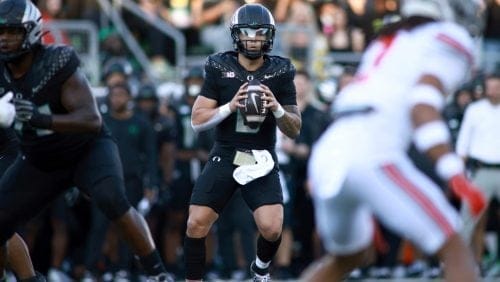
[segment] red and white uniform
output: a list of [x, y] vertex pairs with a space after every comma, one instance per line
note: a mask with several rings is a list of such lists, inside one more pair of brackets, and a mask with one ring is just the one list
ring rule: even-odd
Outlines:
[[440, 189], [413, 165], [406, 154], [412, 135], [410, 91], [422, 75], [429, 74], [439, 77], [447, 92], [451, 93], [467, 80], [473, 61], [473, 40], [463, 28], [451, 22], [436, 22], [423, 25], [409, 31], [400, 30], [393, 36], [380, 38], [371, 45], [364, 54], [359, 70], [353, 82], [343, 89], [334, 104], [334, 113], [371, 107], [373, 112], [343, 117], [333, 123], [314, 146], [309, 165], [309, 175], [315, 201], [317, 225], [327, 250], [336, 254], [349, 254], [360, 250], [371, 242], [373, 230], [372, 215], [401, 235], [411, 239], [428, 253], [433, 253], [439, 249], [446, 239], [459, 228], [459, 218]]

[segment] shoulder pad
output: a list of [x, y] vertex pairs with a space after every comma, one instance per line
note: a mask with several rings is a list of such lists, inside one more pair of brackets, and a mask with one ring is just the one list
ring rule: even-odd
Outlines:
[[279, 56], [268, 56], [270, 63], [268, 67], [264, 72], [264, 76], [259, 79], [262, 81], [279, 76], [290, 73], [295, 73], [295, 68], [290, 59]]
[[59, 45], [42, 46], [41, 58], [34, 63], [33, 67], [35, 71], [34, 76], [35, 78], [33, 82], [37, 85], [36, 89], [41, 89], [48, 84], [55, 82], [57, 83], [63, 81], [73, 74], [79, 65], [79, 60], [73, 48], [69, 46]]
[[435, 24], [438, 26], [436, 27], [435, 38], [437, 40], [456, 52], [460, 53], [465, 56], [468, 60], [473, 61], [474, 46], [474, 42], [470, 35], [464, 28], [457, 24], [449, 22], [440, 22]]
[[246, 80], [246, 75], [237, 70], [239, 69], [238, 65], [237, 56], [237, 52], [231, 51], [226, 51], [228, 52], [223, 52], [212, 55], [210, 55], [207, 59], [205, 66], [208, 71], [211, 68], [221, 72], [224, 76], [228, 76], [230, 73], [234, 77], [244, 81]]

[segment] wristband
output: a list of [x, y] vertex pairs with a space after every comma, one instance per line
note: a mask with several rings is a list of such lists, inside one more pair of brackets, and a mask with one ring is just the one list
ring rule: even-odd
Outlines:
[[230, 108], [229, 103], [226, 103], [226, 104], [219, 107], [218, 106], [218, 110], [210, 119], [203, 123], [199, 124], [196, 125], [191, 122], [192, 127], [195, 132], [198, 132], [206, 130], [214, 127], [231, 114], [232, 112]]
[[419, 151], [424, 152], [437, 145], [441, 144], [445, 144], [449, 143], [450, 139], [450, 135], [449, 130], [445, 123], [440, 120], [436, 120], [424, 124], [415, 129], [413, 138], [415, 146]]
[[463, 173], [465, 168], [463, 161], [459, 156], [453, 153], [447, 153], [442, 156], [437, 160], [436, 165], [436, 172], [438, 176], [447, 181], [448, 180], [455, 175]]
[[285, 112], [285, 111], [281, 105], [279, 105], [279, 107], [275, 110], [277, 111], [272, 111], [273, 114], [276, 119], [278, 119], [284, 116]]
[[230, 104], [228, 103], [225, 104], [219, 107], [219, 112], [222, 116], [226, 117], [230, 115], [231, 113]]
[[36, 113], [30, 118], [29, 123], [32, 126], [36, 128], [45, 129], [51, 129], [52, 127], [52, 117], [51, 115]]

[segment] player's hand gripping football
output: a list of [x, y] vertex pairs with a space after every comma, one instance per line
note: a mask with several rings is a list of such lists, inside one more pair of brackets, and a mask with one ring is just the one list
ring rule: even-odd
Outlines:
[[25, 122], [29, 122], [33, 117], [34, 116], [38, 114], [37, 108], [36, 107], [31, 101], [23, 99], [15, 99], [14, 102], [15, 107], [16, 111], [16, 118], [18, 121]]
[[247, 92], [248, 82], [242, 84], [230, 102], [230, 106], [231, 112], [235, 112], [238, 108], [244, 108], [245, 106], [243, 102], [246, 97], [247, 99]]
[[273, 93], [267, 85], [261, 84], [261, 87], [263, 91], [264, 95], [262, 99], [265, 101], [264, 106], [269, 110], [273, 112], [275, 112], [280, 106], [280, 105]]
[[467, 204], [473, 216], [476, 217], [485, 209], [486, 205], [486, 201], [484, 196], [482, 192], [474, 185], [462, 174], [458, 174], [450, 178], [448, 184], [452, 192], [463, 202]]

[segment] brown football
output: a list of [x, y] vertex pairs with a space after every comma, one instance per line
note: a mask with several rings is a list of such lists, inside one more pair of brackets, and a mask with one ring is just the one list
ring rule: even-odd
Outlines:
[[251, 128], [257, 128], [265, 119], [267, 115], [268, 109], [264, 106], [266, 101], [262, 99], [264, 93], [260, 91], [259, 84], [261, 83], [255, 79], [250, 81], [247, 90], [247, 98], [243, 99], [244, 108], [240, 108], [240, 111], [244, 119], [244, 123]]

